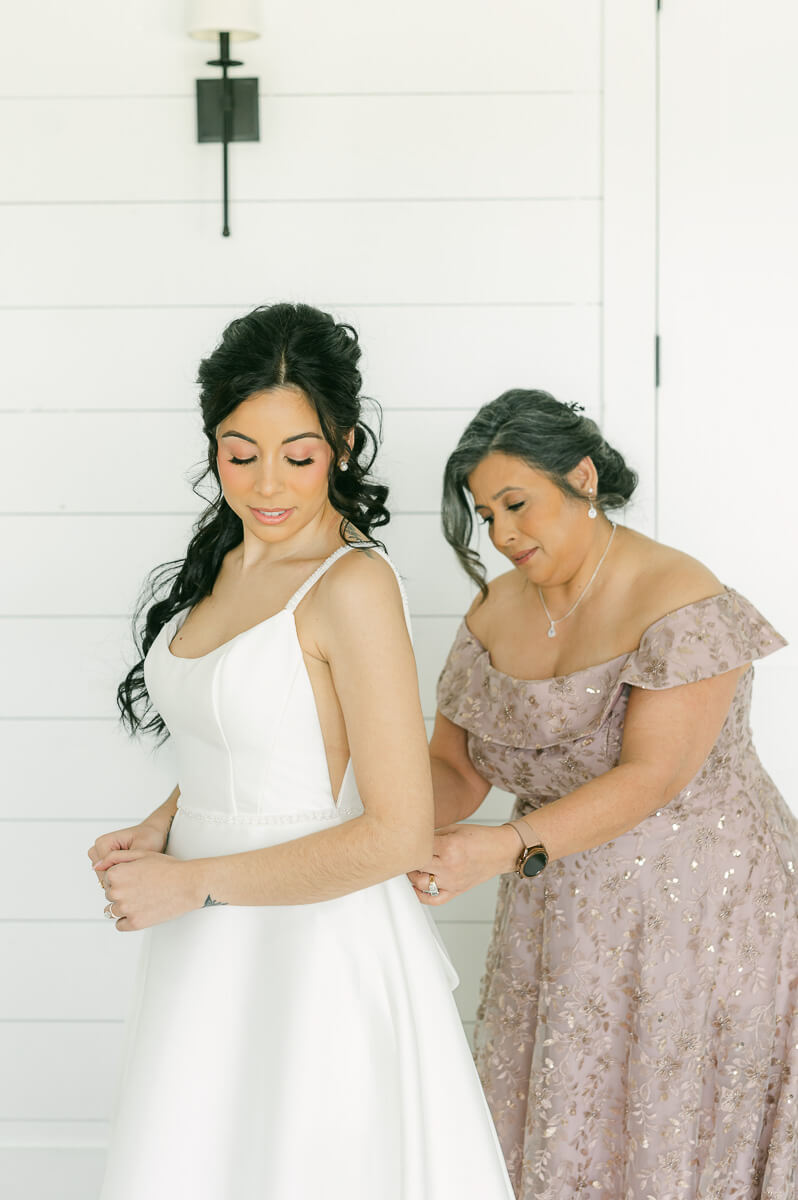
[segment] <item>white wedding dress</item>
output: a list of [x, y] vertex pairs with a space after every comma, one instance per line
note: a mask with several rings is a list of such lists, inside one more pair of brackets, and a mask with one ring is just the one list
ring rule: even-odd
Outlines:
[[[304, 905], [202, 908], [145, 932], [101, 1200], [512, 1200], [512, 1187], [450, 990], [458, 982], [426, 909], [419, 903], [407, 878], [402, 876], [331, 901]], [[169, 728], [177, 757], [180, 798], [167, 852], [183, 860], [272, 846], [351, 819], [363, 811], [350, 762], [337, 802], [331, 790], [320, 724], [295, 625], [294, 610], [316, 581], [349, 547], [342, 547], [319, 568], [283, 610], [198, 659], [178, 659], [168, 648], [187, 610], [167, 622], [146, 656], [145, 673], [149, 694]]]

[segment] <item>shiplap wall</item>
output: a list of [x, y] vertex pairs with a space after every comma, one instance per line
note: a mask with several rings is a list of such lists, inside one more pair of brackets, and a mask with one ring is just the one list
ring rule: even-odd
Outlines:
[[[220, 238], [219, 148], [194, 143], [193, 84], [212, 48], [187, 39], [180, 0], [29, 1], [6, 7], [0, 66], [0, 116], [6, 168], [0, 181], [5, 254], [0, 286], [0, 394], [7, 451], [0, 479], [0, 528], [6, 565], [0, 590], [0, 755], [3, 783], [0, 888], [0, 1190], [5, 1200], [89, 1200], [96, 1195], [136, 943], [110, 928], [85, 853], [96, 834], [134, 820], [158, 803], [174, 783], [168, 758], [126, 741], [116, 729], [113, 696], [128, 646], [128, 614], [145, 570], [181, 553], [196, 506], [185, 477], [202, 453], [193, 382], [196, 365], [229, 319], [256, 303], [300, 297], [355, 323], [363, 339], [366, 389], [385, 406], [384, 472], [392, 485], [395, 514], [386, 542], [408, 583], [426, 715], [434, 714], [434, 681], [470, 594], [439, 534], [437, 513], [442, 462], [474, 408], [510, 385], [541, 386], [601, 410], [601, 6], [598, 0], [406, 0], [405, 4], [269, 0], [263, 39], [243, 46], [244, 73], [260, 76], [262, 141], [232, 149], [232, 238]], [[472, 1020], [495, 890], [489, 884], [441, 911], [442, 930], [463, 978], [457, 998], [467, 1027]], [[504, 816], [509, 800], [493, 793], [479, 816], [490, 821]]]

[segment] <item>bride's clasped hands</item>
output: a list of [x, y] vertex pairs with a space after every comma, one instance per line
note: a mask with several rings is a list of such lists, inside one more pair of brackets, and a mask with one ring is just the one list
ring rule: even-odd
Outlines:
[[170, 920], [203, 905], [204, 899], [199, 894], [194, 863], [181, 861], [163, 852], [166, 840], [163, 830], [144, 824], [104, 835], [88, 851], [92, 866], [107, 898], [106, 913], [116, 921], [117, 930], [124, 932], [139, 930]]
[[[435, 832], [432, 860], [408, 875], [420, 901], [425, 905], [439, 906], [498, 875], [514, 870], [518, 855], [518, 836], [512, 828], [458, 823], [442, 827]], [[434, 885], [430, 892], [431, 879]]]

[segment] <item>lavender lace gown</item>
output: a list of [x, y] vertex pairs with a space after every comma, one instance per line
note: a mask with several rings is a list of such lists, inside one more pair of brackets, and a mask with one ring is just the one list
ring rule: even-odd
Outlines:
[[[671, 803], [610, 844], [554, 862], [535, 880], [503, 875], [475, 1033], [477, 1061], [519, 1200], [572, 1200], [794, 1200], [798, 1193], [798, 825], [756, 756], [748, 723], [753, 670], [742, 675], [726, 722], [713, 749], [694, 779]], [[538, 681], [517, 680], [493, 668], [483, 645], [462, 624], [439, 682], [439, 711], [467, 731], [470, 758], [487, 781], [518, 795], [513, 816], [525, 814], [611, 769], [619, 760], [629, 688], [664, 689], [707, 678], [774, 652], [786, 643], [747, 600], [731, 590], [670, 613], [648, 628], [635, 652], [567, 676]]]

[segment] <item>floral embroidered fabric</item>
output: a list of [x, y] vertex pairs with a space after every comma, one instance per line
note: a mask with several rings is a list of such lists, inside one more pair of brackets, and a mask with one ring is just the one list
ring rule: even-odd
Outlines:
[[[519, 1200], [565, 1200], [582, 1195], [606, 1200], [791, 1200], [798, 1192], [798, 824], [757, 757], [748, 723], [753, 669], [742, 675], [722, 731], [698, 774], [674, 800], [630, 831], [601, 847], [554, 862], [534, 880], [503, 875], [475, 1032], [476, 1058]], [[438, 684], [438, 709], [467, 732], [470, 758], [487, 781], [518, 795], [512, 816], [524, 815], [618, 765], [629, 688], [664, 689], [714, 676], [780, 649], [786, 642], [745, 598], [731, 590], [670, 613], [648, 628], [635, 652], [567, 676], [535, 681], [517, 680], [493, 668], [487, 651], [462, 623]]]

